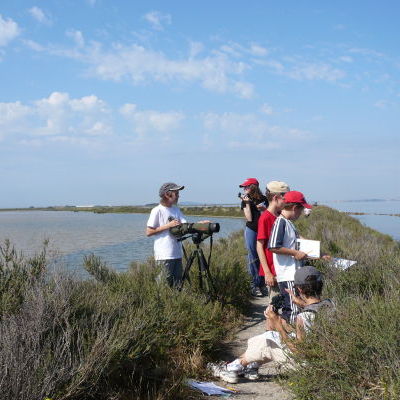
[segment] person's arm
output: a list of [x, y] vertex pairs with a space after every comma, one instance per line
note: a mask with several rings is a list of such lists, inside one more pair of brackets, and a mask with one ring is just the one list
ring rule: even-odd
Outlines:
[[307, 258], [307, 254], [301, 251], [293, 249], [291, 249], [283, 247], [280, 247], [276, 248], [269, 248], [270, 251], [276, 254], [279, 254], [292, 256], [297, 260], [302, 260]]
[[289, 248], [283, 247], [285, 234], [286, 220], [283, 218], [278, 218], [275, 222], [271, 232], [270, 239], [268, 245], [268, 249], [272, 252], [276, 254], [292, 256], [297, 260], [302, 260], [306, 258], [307, 254], [298, 250]]
[[252, 220], [252, 214], [250, 204], [250, 200], [247, 195], [243, 195], [242, 200], [242, 207], [246, 221], [249, 222], [253, 221]]
[[160, 233], [173, 227], [176, 226], [180, 225], [181, 223], [178, 219], [174, 219], [166, 224], [155, 228], [148, 226], [146, 228], [146, 235], [149, 237], [156, 234]]
[[285, 290], [290, 296], [293, 303], [302, 308], [304, 308], [306, 305], [305, 301], [300, 298], [302, 297], [296, 296], [296, 295], [293, 290], [289, 289], [285, 289]]
[[295, 340], [291, 339], [284, 327], [281, 318], [278, 314], [274, 312], [271, 305], [266, 309], [264, 314], [268, 320], [267, 326], [268, 326], [273, 330], [278, 332], [282, 340], [293, 353], [297, 351], [296, 347]]
[[275, 285], [275, 278], [270, 271], [267, 261], [264, 249], [265, 240], [263, 239], [258, 239], [256, 243], [257, 255], [258, 253], [259, 260], [264, 272], [266, 284], [271, 287]]

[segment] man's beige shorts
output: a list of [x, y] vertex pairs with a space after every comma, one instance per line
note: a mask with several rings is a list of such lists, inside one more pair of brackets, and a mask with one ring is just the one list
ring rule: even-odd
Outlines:
[[256, 362], [264, 363], [270, 361], [275, 361], [281, 363], [286, 363], [290, 360], [288, 357], [288, 351], [283, 349], [279, 334], [278, 332], [272, 331], [268, 331], [264, 333], [253, 337], [248, 340], [248, 346], [244, 355], [245, 360], [248, 362]]

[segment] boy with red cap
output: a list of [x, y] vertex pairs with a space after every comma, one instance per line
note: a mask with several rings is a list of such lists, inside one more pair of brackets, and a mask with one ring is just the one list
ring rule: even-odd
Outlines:
[[276, 220], [272, 229], [268, 245], [268, 249], [273, 253], [273, 263], [275, 268], [277, 280], [280, 292], [284, 297], [284, 306], [282, 310], [282, 317], [289, 323], [294, 324], [297, 315], [299, 311], [297, 307], [293, 302], [287, 291], [294, 291], [293, 283], [296, 270], [303, 267], [303, 261], [307, 258], [307, 254], [296, 249], [296, 241], [300, 236], [292, 222], [298, 219], [303, 212], [304, 208], [312, 209], [312, 206], [307, 203], [302, 193], [297, 191], [289, 191], [284, 196], [284, 206], [279, 217]]

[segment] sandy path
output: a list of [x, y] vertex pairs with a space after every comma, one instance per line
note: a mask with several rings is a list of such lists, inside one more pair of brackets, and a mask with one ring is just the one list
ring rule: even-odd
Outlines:
[[[244, 400], [259, 400], [263, 399], [274, 400], [291, 400], [293, 397], [288, 390], [285, 389], [277, 383], [277, 370], [273, 363], [268, 363], [260, 367], [259, 371], [260, 375], [260, 379], [256, 381], [250, 381], [242, 378], [237, 384], [230, 384], [220, 381], [213, 381], [218, 385], [233, 388], [239, 392], [235, 395], [231, 399]], [[248, 317], [245, 318], [245, 323], [236, 334], [233, 342], [229, 343], [226, 355], [222, 358], [226, 361], [231, 361], [236, 357], [243, 353], [246, 348], [248, 338], [264, 332], [264, 320], [263, 312], [267, 304], [267, 298], [255, 298]], [[209, 398], [217, 398], [215, 395]]]

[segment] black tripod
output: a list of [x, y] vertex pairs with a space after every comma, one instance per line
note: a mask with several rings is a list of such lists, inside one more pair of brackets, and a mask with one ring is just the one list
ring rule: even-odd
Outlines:
[[[196, 247], [191, 253], [188, 258], [186, 253], [185, 248], [183, 248], [186, 264], [183, 273], [181, 282], [177, 290], [182, 290], [185, 280], [187, 280], [191, 284], [189, 275], [191, 266], [192, 266], [194, 261], [197, 260], [198, 270], [199, 288], [203, 291], [208, 294], [209, 297], [215, 296], [216, 292], [212, 277], [210, 273], [209, 262], [211, 257], [212, 245], [212, 235], [210, 235], [199, 233], [195, 233], [177, 240], [182, 241], [190, 237], [192, 238], [192, 240]], [[199, 245], [210, 236], [210, 252], [208, 262], [205, 257], [202, 249]]]

